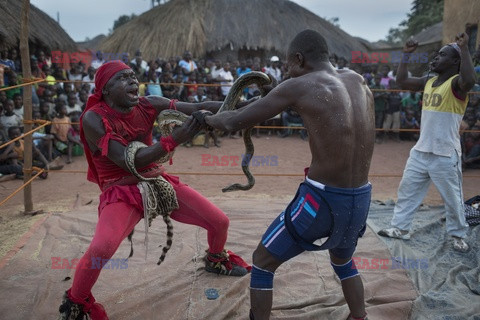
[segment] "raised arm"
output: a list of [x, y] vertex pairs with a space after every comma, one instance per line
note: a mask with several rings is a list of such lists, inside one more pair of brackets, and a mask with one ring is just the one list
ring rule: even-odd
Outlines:
[[466, 97], [468, 91], [472, 89], [475, 84], [476, 80], [476, 76], [471, 57], [469, 52], [468, 45], [468, 40], [469, 38], [467, 34], [463, 32], [456, 36], [455, 40], [460, 49], [460, 57], [461, 59], [460, 64], [459, 77], [455, 78], [452, 85], [453, 85], [456, 92], [463, 97]]
[[[106, 133], [100, 116], [94, 112], [90, 111], [85, 114], [82, 120], [82, 125], [89, 148], [93, 153], [97, 151], [102, 151], [98, 145], [99, 140], [104, 137]], [[141, 149], [137, 152], [135, 160], [135, 165], [137, 168], [141, 168], [161, 158], [167, 154], [167, 150], [164, 150], [161, 143], [156, 143], [151, 146]], [[189, 117], [182, 126], [177, 127], [173, 130], [172, 137], [178, 145], [193, 138], [195, 134], [199, 131], [201, 127], [197, 120], [193, 119], [193, 117]], [[108, 146], [107, 157], [124, 170], [128, 171], [124, 158], [125, 146], [120, 142], [113, 139], [110, 139]]]
[[409, 77], [408, 74], [407, 63], [403, 61], [409, 59], [404, 59], [404, 55], [409, 55], [415, 51], [418, 46], [418, 42], [411, 39], [405, 43], [403, 50], [403, 54], [397, 71], [396, 80], [397, 83], [401, 89], [415, 91], [419, 91], [423, 89], [427, 81], [427, 77]]

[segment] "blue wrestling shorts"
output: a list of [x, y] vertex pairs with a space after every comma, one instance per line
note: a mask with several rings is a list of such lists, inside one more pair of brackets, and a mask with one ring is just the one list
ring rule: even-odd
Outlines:
[[[358, 188], [336, 188], [323, 185], [307, 178], [299, 187], [296, 195], [287, 207], [273, 222], [262, 237], [262, 243], [271, 254], [281, 261], [286, 261], [306, 250], [309, 251], [324, 250], [328, 249], [333, 255], [339, 258], [350, 258], [355, 250], [358, 238], [362, 236], [366, 229], [366, 222], [370, 205], [372, 187], [370, 183]], [[319, 246], [313, 243], [321, 238], [328, 238]]]

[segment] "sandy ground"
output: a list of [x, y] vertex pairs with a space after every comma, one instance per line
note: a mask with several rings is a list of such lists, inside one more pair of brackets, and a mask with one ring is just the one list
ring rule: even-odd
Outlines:
[[[232, 193], [224, 196], [233, 197], [247, 196], [257, 198], [290, 198], [295, 194], [297, 186], [303, 180], [303, 169], [309, 165], [310, 155], [307, 141], [302, 141], [296, 133], [295, 135], [283, 139], [276, 136], [262, 135], [254, 140], [257, 158], [253, 159], [251, 170], [256, 177], [256, 184], [251, 191]], [[166, 165], [168, 172], [180, 176], [182, 180], [208, 197], [222, 197], [222, 188], [232, 183], [245, 181], [239, 161], [231, 161], [241, 158], [244, 148], [242, 139], [223, 138], [221, 148], [212, 146], [208, 149], [200, 146], [195, 146], [191, 148], [179, 147], [176, 152], [172, 166]], [[86, 160], [82, 157], [77, 157], [72, 164], [66, 165], [63, 170], [50, 173], [48, 179], [33, 181], [33, 195], [34, 209], [40, 209], [46, 212], [70, 212], [75, 215], [75, 208], [90, 202], [98, 202], [99, 188], [95, 185], [87, 181], [85, 173], [72, 173], [68, 171], [86, 171]], [[376, 144], [370, 173], [373, 186], [373, 199], [385, 201], [391, 199], [395, 200], [397, 190], [406, 161], [413, 142], [398, 142], [388, 141], [381, 144]], [[0, 259], [6, 255], [34, 223], [45, 217], [44, 213], [32, 217], [23, 214], [23, 192], [20, 192], [0, 208]], [[464, 172], [464, 194], [465, 200], [479, 193], [480, 170], [469, 170]], [[0, 199], [4, 199], [23, 183], [18, 180], [0, 183]], [[442, 204], [441, 198], [432, 184], [424, 201], [428, 205]], [[218, 175], [219, 174], [241, 174], [236, 176]], [[222, 163], [221, 158], [230, 160]], [[204, 173], [211, 175], [198, 175]]]

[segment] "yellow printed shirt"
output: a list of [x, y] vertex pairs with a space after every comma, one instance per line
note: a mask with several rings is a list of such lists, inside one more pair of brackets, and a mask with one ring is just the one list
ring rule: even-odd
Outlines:
[[413, 149], [419, 150], [417, 151], [432, 153], [437, 155], [450, 157], [454, 151], [461, 153], [460, 135], [459, 133], [460, 125], [468, 103], [468, 97], [464, 100], [457, 98], [453, 92], [452, 83], [453, 79], [458, 76], [458, 74], [451, 77], [441, 85], [433, 88], [433, 84], [439, 77], [434, 77], [427, 81], [424, 91], [422, 109], [420, 137]]

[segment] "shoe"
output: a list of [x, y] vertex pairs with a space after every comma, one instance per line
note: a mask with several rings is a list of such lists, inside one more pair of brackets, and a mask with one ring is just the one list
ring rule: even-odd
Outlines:
[[83, 307], [81, 304], [77, 304], [71, 301], [68, 297], [68, 295], [66, 291], [63, 297], [62, 303], [59, 308], [60, 315], [57, 320], [80, 320], [87, 319], [87, 316], [85, 312], [83, 312]]
[[393, 227], [389, 228], [383, 229], [378, 232], [378, 235], [386, 237], [402, 239], [406, 240], [410, 239], [410, 235], [408, 231], [406, 230], [401, 230], [395, 227]]
[[63, 297], [62, 303], [59, 308], [60, 315], [58, 320], [82, 320], [86, 319], [93, 320], [109, 320], [106, 312], [103, 306], [95, 301], [95, 299], [91, 293], [88, 298], [84, 301], [80, 301], [72, 297], [70, 293], [71, 289], [67, 290]]
[[205, 270], [208, 272], [215, 273], [221, 275], [235, 276], [240, 277], [245, 275], [248, 273], [247, 269], [236, 264], [230, 261], [228, 253], [225, 250], [218, 254], [207, 253], [204, 259], [205, 261]]
[[454, 236], [452, 236], [453, 240], [453, 246], [454, 250], [459, 252], [464, 253], [469, 251], [469, 247], [467, 243], [464, 240], [464, 239]]

